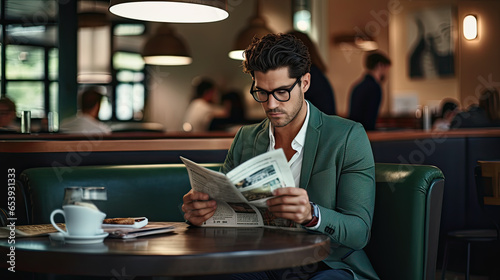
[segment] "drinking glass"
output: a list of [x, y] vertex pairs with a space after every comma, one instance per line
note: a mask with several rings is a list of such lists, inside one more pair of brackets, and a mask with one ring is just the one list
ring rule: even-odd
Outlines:
[[66, 187], [65, 190], [63, 205], [77, 205], [86, 206], [92, 208], [99, 209], [96, 204], [99, 204], [100, 201], [107, 201], [107, 193], [105, 187]]

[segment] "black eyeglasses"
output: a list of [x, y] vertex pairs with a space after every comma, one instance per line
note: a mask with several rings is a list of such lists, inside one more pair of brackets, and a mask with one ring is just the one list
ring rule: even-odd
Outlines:
[[258, 89], [254, 90], [255, 81], [253, 81], [250, 91], [250, 92], [255, 100], [260, 103], [263, 103], [268, 101], [270, 95], [272, 94], [275, 99], [281, 102], [285, 102], [289, 101], [291, 92], [297, 83], [300, 81], [301, 77], [298, 77], [294, 84], [289, 88], [280, 88], [270, 91], [270, 92], [262, 89]]

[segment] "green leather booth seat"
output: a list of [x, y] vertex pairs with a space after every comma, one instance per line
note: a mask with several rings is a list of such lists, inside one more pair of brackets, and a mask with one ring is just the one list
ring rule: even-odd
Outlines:
[[[365, 249], [374, 267], [381, 279], [390, 280], [434, 279], [444, 183], [443, 174], [438, 168], [431, 166], [396, 164], [384, 164], [376, 163], [376, 198], [374, 218], [370, 243]], [[108, 200], [101, 204], [101, 209], [110, 217], [146, 216], [152, 221], [184, 221], [180, 208], [182, 197], [191, 187], [185, 166], [181, 164], [150, 165], [94, 166], [75, 167], [61, 175], [52, 168], [39, 168], [27, 169], [21, 174], [19, 188], [24, 190], [28, 222], [33, 224], [50, 223], [49, 218], [51, 211], [61, 207], [65, 187], [76, 186], [103, 186], [107, 188]], [[221, 164], [203, 164], [212, 169], [217, 170]]]
[[[61, 208], [64, 195], [64, 188], [75, 186], [101, 186], [107, 189], [107, 201], [95, 203], [109, 217], [146, 217], [151, 221], [184, 221], [180, 207], [183, 195], [190, 190], [190, 183], [186, 168], [183, 164], [156, 164], [154, 165], [132, 165], [92, 166], [74, 167], [63, 172], [50, 168], [34, 168], [25, 170], [21, 175], [20, 179], [26, 199], [27, 224], [41, 224], [50, 223], [50, 214], [54, 209]], [[220, 169], [220, 164], [202, 164], [211, 169], [216, 170]]]
[[375, 269], [382, 280], [400, 279], [411, 280], [434, 279], [435, 275], [444, 184], [444, 177], [440, 169], [432, 166], [397, 164], [386, 164], [376, 163], [376, 196], [374, 216], [370, 240], [365, 250]]

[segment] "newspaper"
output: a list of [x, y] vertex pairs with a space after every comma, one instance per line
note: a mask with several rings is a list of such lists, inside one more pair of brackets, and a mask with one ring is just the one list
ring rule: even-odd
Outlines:
[[[0, 238], [7, 238], [13, 234], [17, 237], [29, 237], [44, 236], [57, 231], [52, 224], [40, 224], [38, 225], [19, 225], [14, 228], [8, 227], [0, 227]], [[60, 228], [65, 229], [65, 223], [56, 223]]]
[[267, 208], [266, 201], [273, 196], [273, 190], [284, 187], [295, 187], [293, 176], [284, 153], [282, 149], [277, 149], [257, 156], [241, 164], [226, 174], [208, 169], [188, 159], [181, 157], [187, 169], [192, 189], [199, 192], [207, 193], [213, 199], [217, 201], [217, 208], [213, 216], [204, 222], [203, 226], [240, 227], [274, 227], [298, 229], [302, 229], [301, 226], [289, 220], [275, 217]]
[[156, 234], [165, 233], [171, 232], [175, 230], [175, 228], [171, 223], [167, 222], [150, 222], [149, 224], [144, 226], [140, 228], [124, 227], [120, 227], [104, 228], [104, 231], [109, 233], [109, 237], [116, 238], [129, 239], [144, 236]]

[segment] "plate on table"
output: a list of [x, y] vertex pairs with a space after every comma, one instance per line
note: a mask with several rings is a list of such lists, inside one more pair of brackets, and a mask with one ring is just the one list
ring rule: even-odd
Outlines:
[[71, 244], [91, 244], [100, 243], [110, 234], [106, 232], [102, 233], [92, 236], [72, 236], [58, 232], [56, 233], [50, 233], [49, 235], [51, 240], [58, 241], [63, 241], [64, 243]]

